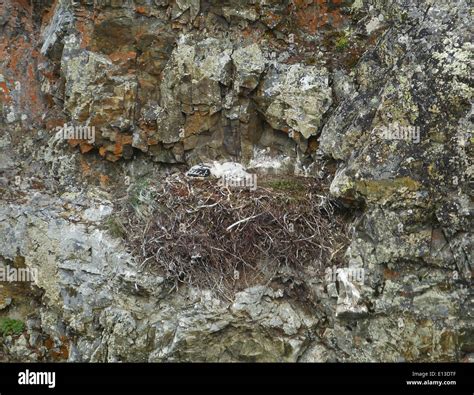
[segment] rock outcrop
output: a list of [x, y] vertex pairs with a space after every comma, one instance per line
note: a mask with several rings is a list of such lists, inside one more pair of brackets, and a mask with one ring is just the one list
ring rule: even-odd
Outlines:
[[[0, 202], [0, 263], [38, 270], [38, 279], [24, 288], [0, 282], [0, 315], [21, 319], [27, 324], [23, 333], [0, 337], [0, 358], [10, 360], [127, 361], [473, 361], [472, 237], [472, 45], [469, 34], [472, 13], [466, 0], [431, 1], [377, 0], [314, 1], [222, 0], [71, 0], [25, 1], [5, 0], [0, 1]], [[126, 189], [141, 206], [145, 230], [147, 179], [165, 181], [172, 172], [184, 172], [195, 164], [236, 161], [263, 179], [266, 175], [314, 177], [330, 188], [313, 197], [315, 206], [331, 200], [345, 215], [351, 230], [349, 246], [335, 246], [334, 257], [344, 247], [345, 267], [332, 267], [333, 262], [322, 262], [330, 275], [323, 276], [309, 265], [297, 280], [291, 268], [276, 265], [272, 280], [251, 284], [227, 299], [210, 289], [176, 284], [163, 274], [154, 272], [132, 255], [112, 218], [120, 215], [120, 195]], [[64, 125], [93, 129], [95, 139], [65, 138], [56, 131]], [[279, 188], [294, 188], [281, 181]]]

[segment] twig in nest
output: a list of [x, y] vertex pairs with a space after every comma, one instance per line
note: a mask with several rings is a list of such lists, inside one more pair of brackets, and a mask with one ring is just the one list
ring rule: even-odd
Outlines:
[[258, 217], [262, 215], [264, 213], [260, 213], [260, 214], [255, 215], [241, 220], [236, 222], [228, 227], [227, 226], [226, 231], [229, 231], [236, 226], [237, 226], [242, 223], [249, 221]]

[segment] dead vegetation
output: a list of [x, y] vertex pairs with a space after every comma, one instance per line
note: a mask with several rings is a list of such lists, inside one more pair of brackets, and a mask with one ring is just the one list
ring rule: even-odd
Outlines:
[[325, 267], [340, 264], [348, 241], [345, 222], [337, 212], [337, 205], [328, 198], [323, 187], [313, 180], [301, 178], [288, 178], [259, 179], [259, 187], [256, 191], [221, 187], [216, 180], [193, 180], [177, 174], [159, 182], [144, 181], [131, 186], [125, 196], [118, 200], [118, 208], [109, 226], [116, 235], [123, 237], [131, 251], [139, 260], [146, 270], [154, 271], [175, 281], [175, 286], [184, 283], [197, 287], [212, 289], [225, 296], [256, 283], [270, 283], [281, 271], [290, 272], [294, 275], [304, 277], [305, 269], [310, 266], [323, 273]]

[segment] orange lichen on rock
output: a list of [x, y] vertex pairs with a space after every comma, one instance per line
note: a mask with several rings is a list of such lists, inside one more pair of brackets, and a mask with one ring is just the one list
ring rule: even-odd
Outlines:
[[136, 52], [134, 51], [130, 51], [126, 52], [114, 52], [110, 54], [110, 58], [113, 62], [124, 61], [128, 61], [136, 58]]
[[[40, 57], [38, 52], [35, 48], [35, 36], [30, 2], [23, 0], [15, 3], [5, 2], [0, 3], [0, 14], [10, 15], [8, 21], [4, 27], [0, 43], [0, 58], [7, 60], [4, 70], [2, 70], [3, 80], [0, 90], [0, 101], [13, 105], [15, 114], [26, 115], [33, 123], [41, 120], [41, 116], [44, 112], [45, 105], [41, 98], [39, 81], [34, 73]], [[22, 31], [18, 30], [18, 25], [22, 25]]]
[[82, 173], [86, 176], [91, 174], [92, 173], [90, 165], [87, 160], [83, 157], [80, 157], [80, 165]]
[[396, 279], [400, 274], [395, 271], [388, 269], [387, 267], [384, 271], [384, 278], [390, 280]]
[[154, 145], [158, 145], [159, 143], [159, 141], [157, 139], [153, 138], [148, 138], [147, 141], [147, 145], [153, 146]]
[[3, 82], [0, 82], [0, 101], [6, 103], [10, 103], [11, 101], [10, 92], [5, 81], [1, 81]]
[[76, 26], [77, 30], [81, 33], [81, 48], [87, 48], [89, 47], [92, 35], [91, 33], [91, 29], [87, 20], [83, 19], [77, 21]]
[[54, 15], [55, 15], [56, 7], [56, 6], [58, 2], [59, 1], [55, 0], [48, 10], [46, 10], [43, 14], [42, 20], [42, 24], [43, 26], [47, 26], [51, 21]]
[[63, 127], [64, 123], [66, 123], [66, 119], [64, 118], [48, 118], [45, 123], [45, 125], [46, 129], [52, 132], [56, 132], [58, 127]]
[[186, 123], [184, 127], [185, 137], [192, 135], [197, 134], [203, 131], [210, 129], [213, 123], [215, 123], [215, 118], [206, 113], [202, 113], [196, 112], [188, 117], [186, 120]]
[[70, 146], [73, 147], [77, 147], [81, 142], [81, 140], [75, 139], [70, 139], [67, 141]]
[[62, 361], [67, 359], [69, 355], [69, 349], [67, 344], [68, 342], [66, 338], [63, 335], [60, 339], [61, 342], [59, 346], [56, 346], [55, 342], [51, 338], [47, 338], [43, 343], [44, 347], [48, 350], [49, 356], [55, 361]]
[[83, 153], [83, 154], [91, 151], [94, 147], [93, 145], [86, 142], [81, 142], [79, 146], [80, 148], [81, 153]]
[[102, 187], [106, 187], [109, 183], [110, 179], [109, 180], [109, 176], [103, 174], [99, 174], [99, 180], [100, 184]]
[[322, 28], [331, 25], [328, 27], [337, 28], [341, 23], [343, 18], [338, 7], [342, 4], [342, 0], [293, 0], [293, 10], [297, 23], [300, 27], [308, 32], [313, 34]]
[[78, 145], [81, 153], [86, 153], [91, 151], [94, 147], [93, 145], [83, 140], [73, 139], [69, 139], [68, 142], [69, 145], [76, 148]]
[[149, 14], [149, 10], [146, 7], [142, 6], [137, 6], [135, 9], [136, 13], [144, 15], [148, 15]]
[[118, 156], [122, 155], [123, 151], [123, 146], [126, 145], [131, 145], [132, 143], [132, 138], [134, 138], [130, 135], [127, 135], [117, 134], [116, 137], [114, 149], [113, 154], [117, 156]]

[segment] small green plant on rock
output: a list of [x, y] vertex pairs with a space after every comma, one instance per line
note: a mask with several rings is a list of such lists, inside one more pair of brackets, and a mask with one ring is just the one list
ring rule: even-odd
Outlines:
[[342, 51], [348, 47], [349, 45], [349, 41], [346, 35], [342, 35], [344, 36], [339, 37], [336, 42], [335, 44], [336, 48], [338, 51]]
[[109, 216], [106, 221], [106, 227], [112, 236], [116, 238], [124, 238], [126, 234], [126, 231], [122, 222], [120, 219], [114, 216]]
[[25, 326], [23, 322], [19, 320], [13, 319], [6, 317], [8, 318], [4, 318], [0, 319], [0, 334], [3, 336], [13, 335], [17, 335], [23, 332]]
[[264, 182], [264, 186], [268, 186], [273, 189], [290, 192], [295, 192], [304, 190], [304, 186], [302, 183], [295, 179], [296, 180], [290, 179], [281, 179], [277, 180], [272, 180]]
[[130, 190], [129, 195], [129, 202], [132, 206], [136, 207], [143, 203], [146, 197], [148, 196], [147, 191], [149, 187], [149, 183], [148, 180], [139, 180], [134, 184]]

